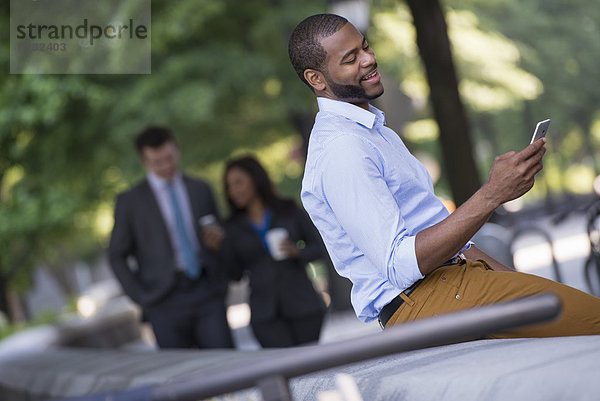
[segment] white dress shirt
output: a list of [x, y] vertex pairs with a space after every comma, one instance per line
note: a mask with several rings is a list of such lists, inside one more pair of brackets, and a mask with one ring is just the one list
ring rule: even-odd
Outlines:
[[[165, 222], [174, 252], [176, 264], [178, 269], [183, 269], [185, 259], [181, 247], [177, 233], [175, 215], [171, 201], [168, 188], [168, 182], [152, 172], [148, 172], [147, 178], [151, 188], [158, 202], [160, 210]], [[192, 244], [196, 255], [199, 256], [200, 250], [200, 245], [194, 227], [194, 222], [188, 194], [181, 173], [177, 173], [173, 181], [176, 196], [180, 206], [185, 227], [186, 233]]]

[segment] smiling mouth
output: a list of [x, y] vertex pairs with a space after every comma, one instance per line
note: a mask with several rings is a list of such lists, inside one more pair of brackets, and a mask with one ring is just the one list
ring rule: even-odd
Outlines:
[[374, 70], [361, 78], [361, 81], [367, 80], [376, 76], [377, 72], [377, 69], [374, 69]]

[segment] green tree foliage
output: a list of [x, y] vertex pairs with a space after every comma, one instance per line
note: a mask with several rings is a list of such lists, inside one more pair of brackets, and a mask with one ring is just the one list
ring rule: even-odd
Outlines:
[[521, 55], [520, 66], [540, 79], [543, 84], [543, 93], [527, 102], [521, 110], [524, 119], [530, 123], [545, 116], [553, 118], [549, 144], [550, 153], [546, 161], [548, 184], [556, 191], [568, 190], [581, 192], [590, 189], [590, 182], [581, 182], [582, 172], [587, 168], [587, 176], [600, 174], [600, 166], [597, 152], [600, 137], [597, 130], [600, 93], [594, 83], [599, 79], [600, 45], [597, 39], [600, 29], [600, 10], [595, 4], [581, 0], [569, 1], [558, 0], [546, 1], [537, 0], [523, 3], [503, 1], [492, 1], [462, 0], [452, 2], [458, 7], [469, 9], [478, 15], [482, 24], [486, 29], [500, 33], [512, 41]]
[[[531, 194], [526, 195], [526, 199], [538, 199], [550, 191], [590, 192], [592, 179], [598, 172], [597, 149], [600, 137], [597, 106], [600, 93], [593, 84], [598, 76], [599, 48], [598, 36], [600, 11], [594, 4], [580, 0], [569, 2], [564, 0], [520, 2], [509, 0], [445, 0], [444, 4], [454, 56], [458, 69], [460, 93], [468, 109], [481, 178], [485, 179], [493, 156], [511, 149], [520, 149], [526, 145], [536, 122], [545, 118], [552, 118], [545, 168]], [[412, 17], [404, 3], [385, 0], [373, 1], [371, 39], [383, 68], [399, 82], [401, 89], [411, 97], [417, 109], [414, 123], [407, 126], [405, 137], [412, 147], [428, 149], [437, 142], [437, 127], [429, 123], [432, 114], [427, 105], [429, 90], [417, 52]]]
[[[85, 257], [93, 258], [105, 243], [111, 224], [113, 196], [143, 174], [132, 146], [133, 135], [148, 124], [166, 124], [175, 130], [182, 146], [185, 167], [209, 174], [218, 190], [222, 160], [241, 149], [261, 149], [266, 161], [287, 159], [299, 142], [298, 135], [315, 109], [311, 92], [298, 81], [287, 59], [286, 42], [292, 27], [306, 15], [327, 10], [325, 0], [152, 0], [152, 73], [148, 75], [9, 75], [9, 1], [0, 3], [0, 250], [0, 300], [9, 281], [12, 288], [27, 288], [32, 268], [38, 264], [63, 266]], [[598, 73], [600, 8], [586, 1], [445, 0], [445, 13], [459, 78], [459, 88], [469, 116], [482, 180], [495, 154], [525, 146], [536, 121], [550, 116], [553, 120], [544, 174], [549, 188], [556, 190], [590, 188], [576, 185], [586, 171], [599, 171], [594, 150], [600, 140]], [[437, 127], [427, 103], [429, 90], [417, 52], [411, 14], [403, 1], [373, 0], [369, 40], [386, 75], [394, 78], [418, 110], [403, 134], [410, 147], [440, 155]], [[271, 170], [278, 182], [288, 171]], [[300, 162], [288, 166], [297, 177]], [[288, 181], [282, 188], [293, 193]]]
[[[3, 301], [7, 283], [13, 288], [27, 288], [32, 267], [38, 264], [65, 266], [85, 256], [93, 257], [105, 242], [111, 225], [112, 204], [115, 194], [140, 177], [141, 171], [132, 143], [134, 135], [147, 124], [163, 124], [174, 128], [183, 149], [184, 165], [192, 169], [200, 169], [221, 160], [240, 147], [252, 149], [298, 133], [289, 121], [289, 115], [311, 111], [310, 92], [299, 84], [287, 58], [287, 37], [300, 17], [324, 10], [322, 1], [298, 1], [158, 0], [152, 2], [152, 75], [9, 75], [9, 2], [3, 2], [0, 8], [2, 39], [0, 46], [0, 247], [0, 297]], [[6, 310], [6, 304], [0, 301], [0, 309]]]

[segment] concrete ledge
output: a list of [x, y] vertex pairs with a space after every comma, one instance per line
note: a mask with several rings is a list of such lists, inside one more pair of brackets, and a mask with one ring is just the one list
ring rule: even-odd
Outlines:
[[[292, 379], [290, 385], [294, 400], [316, 400], [318, 393], [336, 388], [335, 379], [337, 373], [347, 373], [355, 379], [365, 401], [384, 401], [405, 399], [458, 401], [479, 400], [535, 400], [562, 399], [593, 400], [600, 394], [600, 335], [556, 338], [496, 340], [481, 340], [392, 355]], [[130, 351], [54, 348], [0, 357], [0, 400], [5, 401], [34, 401], [83, 395], [177, 381], [205, 374], [214, 370], [235, 366], [251, 366], [258, 361], [273, 359], [290, 352], [303, 352], [299, 349], [248, 351], [223, 350], [207, 351]], [[224, 400], [249, 399], [246, 391], [245, 396], [218, 397]]]

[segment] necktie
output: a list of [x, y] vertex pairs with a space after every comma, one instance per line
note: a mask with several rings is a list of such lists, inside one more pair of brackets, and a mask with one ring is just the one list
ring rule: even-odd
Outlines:
[[177, 238], [183, 255], [185, 264], [184, 269], [185, 273], [191, 278], [198, 278], [200, 274], [200, 267], [198, 259], [195, 254], [193, 246], [188, 234], [187, 234], [184, 223], [181, 207], [176, 194], [174, 185], [171, 181], [167, 186], [171, 201], [175, 217]]

